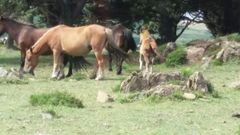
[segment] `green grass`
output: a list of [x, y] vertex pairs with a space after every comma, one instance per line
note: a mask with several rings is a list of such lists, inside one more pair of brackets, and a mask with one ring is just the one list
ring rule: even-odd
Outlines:
[[[126, 98], [134, 100], [130, 102], [124, 100], [125, 93], [113, 92], [113, 88], [121, 83], [123, 78], [127, 77], [132, 71], [138, 70], [138, 64], [128, 64], [122, 75], [118, 76], [113, 72], [107, 71], [107, 64], [105, 72], [106, 79], [102, 81], [91, 80], [87, 78], [74, 79], [66, 79], [58, 81], [49, 80], [52, 69], [52, 57], [46, 56], [40, 57], [40, 62], [35, 71], [36, 77], [24, 77], [23, 81], [29, 82], [23, 85], [15, 84], [0, 84], [0, 124], [1, 134], [6, 135], [20, 134], [21, 135], [43, 134], [60, 135], [117, 135], [170, 135], [174, 134], [179, 135], [187, 135], [191, 134], [198, 135], [231, 135], [240, 133], [240, 126], [239, 119], [231, 117], [233, 113], [240, 112], [240, 92], [227, 87], [227, 85], [234, 81], [237, 81], [239, 76], [239, 62], [228, 62], [220, 66], [211, 66], [203, 72], [204, 77], [211, 82], [214, 88], [214, 92], [210, 95], [193, 101], [185, 100], [181, 100], [181, 93], [175, 94], [179, 99], [174, 98], [174, 100], [167, 98], [153, 99], [157, 97], [152, 97], [148, 102], [140, 96], [132, 95]], [[53, 108], [47, 109], [50, 106], [32, 106], [29, 102], [31, 95], [51, 94], [56, 91], [66, 92], [81, 100], [84, 104], [84, 108], [80, 109], [76, 108], [61, 106], [54, 106]], [[7, 68], [19, 68], [19, 52], [0, 48], [0, 66]], [[172, 67], [166, 67], [164, 64], [152, 66], [155, 72], [166, 72], [181, 71], [189, 68], [193, 71], [201, 71], [199, 64], [193, 65], [187, 65]], [[97, 94], [99, 90], [105, 91], [116, 98], [122, 97], [124, 101], [119, 101], [103, 104], [96, 102]], [[46, 120], [42, 119], [41, 115], [43, 112], [56, 113], [59, 118]], [[95, 60], [91, 55], [87, 57], [93, 64]], [[91, 70], [90, 68], [88, 72], [84, 71], [80, 74], [88, 75]]]
[[215, 59], [211, 61], [212, 64], [216, 66], [222, 66], [223, 65], [223, 61], [218, 59]]
[[185, 78], [188, 78], [195, 72], [189, 67], [185, 68], [184, 67], [181, 71], [182, 76]]
[[233, 41], [240, 42], [240, 34], [238, 33], [232, 33], [234, 34], [230, 34], [226, 36], [225, 36], [229, 41]]
[[212, 35], [206, 27], [206, 26], [203, 25], [205, 24], [192, 24], [194, 25], [190, 25], [177, 40], [177, 43], [181, 43], [184, 44], [196, 39], [206, 39], [204, 40], [212, 39], [213, 37]]
[[167, 57], [165, 62], [166, 66], [171, 67], [175, 66], [180, 65], [186, 64], [187, 60], [186, 59], [186, 53], [183, 47], [178, 47], [176, 50], [170, 53], [169, 54]]
[[0, 84], [3, 85], [3, 84], [8, 85], [12, 84], [15, 85], [19, 85], [28, 84], [28, 81], [27, 80], [19, 79], [4, 78], [3, 78], [0, 78]]
[[70, 107], [83, 108], [83, 106], [82, 101], [79, 100], [67, 93], [59, 92], [58, 91], [53, 93], [47, 94], [39, 94], [31, 95], [30, 98], [30, 103], [34, 106], [41, 106], [45, 105], [49, 106], [65, 106]]

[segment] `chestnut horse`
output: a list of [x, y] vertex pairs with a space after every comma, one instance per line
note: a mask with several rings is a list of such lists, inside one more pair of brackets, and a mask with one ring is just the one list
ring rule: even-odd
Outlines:
[[150, 57], [156, 55], [157, 55], [157, 56], [162, 62], [163, 58], [158, 50], [157, 44], [156, 42], [149, 32], [147, 28], [143, 26], [142, 28], [141, 26], [140, 33], [140, 43], [139, 41], [140, 47], [140, 58], [139, 56], [140, 67], [139, 67], [141, 71], [143, 68], [143, 64], [145, 60], [145, 67], [147, 72], [149, 72], [149, 68], [150, 68], [150, 72], [152, 72], [152, 67], [150, 67], [151, 62]]
[[27, 52], [25, 62], [24, 71], [28, 72], [36, 67], [38, 62], [38, 57], [44, 48], [50, 48], [53, 53], [53, 67], [52, 78], [56, 78], [60, 79], [60, 78], [64, 77], [63, 62], [63, 54], [66, 54], [74, 56], [86, 56], [92, 49], [96, 57], [97, 73], [95, 80], [103, 79], [104, 64], [104, 60], [102, 52], [105, 47], [109, 51], [114, 52], [115, 57], [127, 57], [127, 54], [120, 49], [116, 46], [112, 36], [112, 30], [99, 25], [93, 24], [79, 27], [71, 27], [63, 25], [59, 25], [52, 28], [39, 39]]
[[[11, 38], [16, 42], [17, 46], [21, 53], [21, 57], [20, 72], [23, 70], [24, 62], [26, 54], [27, 49], [28, 49], [45, 33], [46, 33], [49, 28], [37, 28], [31, 25], [29, 25], [17, 22], [11, 19], [0, 16], [0, 35], [2, 35], [4, 33], [8, 33]], [[77, 59], [74, 61], [79, 61], [80, 66], [83, 66], [85, 61], [81, 57], [79, 58], [73, 58], [70, 56], [65, 55], [64, 58], [65, 60], [64, 64], [65, 66], [68, 62], [69, 60], [69, 67], [68, 76], [71, 76], [72, 74], [72, 65], [73, 61], [70, 60], [75, 59]], [[50, 49], [49, 48], [45, 48], [45, 50], [41, 53], [47, 55], [52, 53]], [[32, 69], [29, 73], [34, 74], [34, 72]], [[77, 68], [79, 67], [74, 67]]]
[[[113, 32], [113, 36], [117, 46], [125, 52], [128, 52], [129, 50], [136, 51], [137, 47], [132, 35], [132, 32], [121, 24], [117, 24], [111, 27], [109, 28], [111, 28]], [[125, 59], [119, 59], [117, 62], [116, 60], [117, 75], [121, 74], [122, 70], [122, 64], [124, 60]], [[109, 53], [109, 71], [112, 71], [112, 55], [113, 55], [110, 51]]]

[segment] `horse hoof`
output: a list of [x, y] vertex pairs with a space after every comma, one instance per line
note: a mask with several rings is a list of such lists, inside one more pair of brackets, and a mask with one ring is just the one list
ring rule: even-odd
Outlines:
[[61, 80], [61, 79], [65, 78], [64, 74], [63, 76], [59, 76], [58, 75], [57, 80]]
[[120, 75], [121, 75], [121, 72], [118, 72], [115, 74]]
[[96, 77], [95, 80], [97, 81], [105, 79], [102, 77]]

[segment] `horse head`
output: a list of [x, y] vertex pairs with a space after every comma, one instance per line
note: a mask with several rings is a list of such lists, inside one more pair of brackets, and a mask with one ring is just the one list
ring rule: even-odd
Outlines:
[[34, 54], [32, 50], [32, 48], [31, 48], [27, 50], [26, 53], [25, 61], [24, 66], [24, 71], [25, 73], [29, 73], [33, 75], [34, 75], [34, 70], [38, 63], [38, 55]]
[[5, 29], [4, 22], [5, 18], [2, 16], [0, 16], [0, 37], [4, 32], [5, 34]]

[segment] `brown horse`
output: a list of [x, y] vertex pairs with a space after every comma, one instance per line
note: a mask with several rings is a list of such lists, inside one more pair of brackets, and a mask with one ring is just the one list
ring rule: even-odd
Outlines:
[[53, 60], [53, 67], [52, 78], [58, 78], [64, 77], [63, 64], [63, 57], [62, 59], [63, 54], [68, 54], [74, 56], [86, 56], [92, 49], [96, 57], [97, 73], [96, 80], [103, 79], [104, 64], [104, 60], [102, 52], [105, 47], [109, 51], [114, 52], [114, 55], [118, 55], [115, 57], [127, 57], [127, 54], [121, 50], [116, 46], [112, 36], [112, 30], [105, 27], [98, 25], [94, 24], [80, 27], [70, 27], [63, 25], [59, 25], [52, 28], [46, 33], [27, 51], [24, 69], [27, 73], [28, 72], [36, 67], [38, 62], [37, 60], [39, 55], [45, 48], [49, 48], [52, 50], [54, 59]]
[[[156, 55], [157, 55], [157, 56], [160, 60], [161, 62], [163, 58], [158, 50], [156, 41], [154, 39], [151, 35], [146, 27], [141, 27], [140, 32], [140, 43], [139, 41], [140, 47], [140, 58], [139, 56], [140, 67], [139, 67], [141, 71], [143, 68], [143, 64], [145, 60], [145, 63], [146, 71], [149, 72], [149, 67], [151, 63], [150, 57]], [[152, 66], [150, 69], [150, 72], [152, 72]]]
[[[26, 50], [30, 48], [48, 29], [46, 28], [38, 29], [31, 25], [29, 25], [23, 24], [7, 18], [1, 17], [0, 18], [0, 35], [2, 35], [4, 33], [8, 33], [11, 38], [16, 42], [18, 50], [19, 49], [20, 49], [21, 55], [21, 60], [20, 71], [22, 71], [24, 65], [24, 61], [26, 54]], [[45, 53], [49, 53], [50, 55], [50, 51], [48, 50], [47, 49]], [[32, 73], [33, 75], [33, 71], [31, 71]]]
[[[113, 32], [113, 36], [117, 46], [125, 52], [128, 52], [129, 50], [136, 51], [137, 47], [132, 35], [132, 32], [121, 24], [117, 24], [111, 27], [109, 28], [111, 28]], [[124, 60], [125, 59], [119, 59], [116, 63], [117, 73], [118, 75], [121, 74], [122, 70], [122, 64]], [[113, 55], [110, 51], [109, 53], [109, 71], [112, 71], [112, 55]]]
[[[21, 60], [20, 71], [22, 71], [23, 70], [24, 62], [26, 54], [27, 49], [28, 49], [45, 33], [46, 33], [49, 28], [37, 28], [31, 25], [29, 25], [17, 22], [11, 19], [0, 16], [0, 35], [2, 35], [4, 33], [8, 33], [11, 38], [16, 42], [17, 46], [21, 53]], [[65, 66], [68, 62], [69, 60], [69, 67], [68, 76], [71, 76], [72, 74], [72, 64], [74, 59], [74, 63], [76, 63], [76, 61], [81, 61], [77, 63], [81, 64], [79, 65], [81, 66], [85, 64], [83, 59], [81, 57], [79, 58], [73, 58], [70, 56], [65, 55], [64, 57], [65, 61], [64, 64]], [[52, 54], [51, 50], [48, 48], [44, 48], [46, 49], [41, 52], [45, 55]], [[34, 72], [32, 69], [29, 73], [34, 74]], [[79, 68], [75, 66], [74, 68]]]

